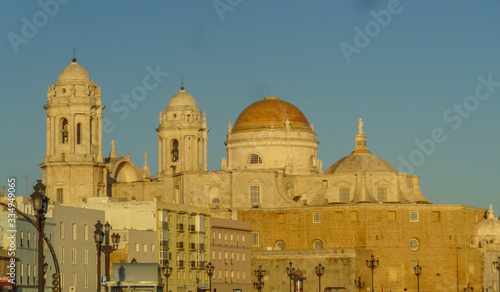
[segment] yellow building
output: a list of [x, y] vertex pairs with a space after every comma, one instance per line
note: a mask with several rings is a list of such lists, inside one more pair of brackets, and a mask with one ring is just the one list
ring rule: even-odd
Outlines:
[[[361, 278], [367, 288], [371, 286], [371, 270], [365, 263], [373, 255], [380, 265], [373, 270], [375, 291], [386, 289], [397, 291], [416, 289], [417, 279], [413, 267], [418, 264], [422, 269], [420, 284], [421, 291], [454, 291], [474, 287], [475, 291], [499, 291], [498, 272], [492, 268], [492, 261], [500, 255], [497, 219], [484, 209], [455, 205], [439, 205], [430, 203], [420, 191], [418, 176], [398, 172], [391, 164], [369, 152], [361, 118], [352, 152], [323, 171], [323, 165], [317, 154], [318, 140], [313, 126], [297, 107], [277, 97], [267, 97], [248, 106], [240, 113], [233, 124], [229, 122], [226, 142], [227, 156], [221, 159], [221, 168], [217, 171], [207, 171], [208, 137], [207, 115], [198, 108], [194, 97], [182, 86], [159, 116], [158, 137], [158, 173], [154, 179], [150, 174], [146, 155], [143, 169], [138, 168], [126, 157], [118, 156], [113, 142], [110, 158], [102, 159], [100, 89], [89, 79], [86, 70], [74, 62], [62, 71], [58, 82], [49, 89], [47, 105], [47, 155], [42, 166], [48, 195], [53, 199], [68, 202], [80, 202], [90, 196], [110, 196], [122, 201], [164, 201], [178, 205], [210, 207], [213, 217], [251, 221], [253, 251], [252, 268], [262, 267], [267, 270], [266, 289], [281, 290], [288, 288], [289, 280], [284, 267], [290, 262], [302, 271], [306, 289], [319, 289], [319, 280], [313, 268], [320, 263], [326, 268], [322, 279], [323, 287], [346, 287], [350, 292], [355, 290], [355, 280]], [[177, 260], [198, 262], [203, 259], [171, 258]], [[484, 234], [495, 233], [491, 238]]]

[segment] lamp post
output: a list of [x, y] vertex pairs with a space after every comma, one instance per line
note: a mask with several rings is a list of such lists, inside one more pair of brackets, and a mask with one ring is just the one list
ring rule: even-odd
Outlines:
[[317, 264], [319, 265], [315, 267], [315, 272], [319, 279], [319, 290], [317, 291], [321, 292], [321, 276], [325, 275], [324, 274], [325, 267], [320, 264]]
[[111, 239], [112, 241], [110, 245], [110, 232], [111, 228], [110, 224], [107, 221], [104, 227], [104, 245], [101, 246], [102, 252], [104, 253], [105, 257], [105, 271], [106, 281], [110, 281], [110, 255], [113, 251], [117, 250], [120, 239], [120, 235], [114, 233], [111, 235]]
[[372, 270], [372, 284], [371, 291], [374, 291], [374, 269], [378, 267], [379, 265], [379, 260], [375, 260], [374, 257], [374, 255], [371, 255], [371, 260], [366, 260], [366, 266]]
[[214, 267], [212, 263], [210, 262], [206, 265], [205, 270], [206, 268], [206, 272], [209, 278], [209, 288], [210, 292], [212, 291], [211, 283], [212, 277], [214, 273]]
[[500, 286], [500, 256], [499, 256], [497, 261], [493, 262], [493, 266], [499, 273], [499, 282], [498, 282]]
[[168, 284], [169, 278], [172, 274], [173, 272], [173, 268], [169, 266], [169, 261], [167, 260], [165, 265], [163, 265], [162, 264], [161, 269], [166, 280], [166, 291], [164, 292], [169, 292], [168, 288]]
[[45, 187], [42, 183], [41, 180], [37, 180], [37, 184], [33, 187], [34, 191], [31, 195], [31, 199], [34, 212], [35, 210], [36, 221], [36, 225], [38, 233], [38, 291], [43, 292], [44, 290], [44, 264], [43, 245], [44, 227], [45, 219], [45, 215], [47, 211], [49, 199], [45, 195]]
[[104, 232], [102, 230], [103, 224], [102, 224], [99, 219], [95, 225], [94, 237], [96, 245], [97, 255], [97, 292], [101, 292], [101, 285], [100, 281], [101, 275], [101, 249], [103, 241], [104, 236]]
[[255, 289], [256, 288], [259, 292], [263, 289], [265, 283], [262, 280], [262, 279], [265, 275], [266, 274], [266, 270], [263, 270], [261, 265], [260, 267], [259, 265], [259, 269], [255, 270], [254, 271], [255, 276], [258, 278], [258, 282], [254, 282], [253, 284]]
[[358, 288], [358, 291], [361, 292], [361, 289], [365, 287], [365, 282], [363, 282], [362, 283], [361, 278], [359, 275], [358, 280], [355, 280], [355, 287]]
[[286, 266], [286, 271], [288, 276], [290, 279], [290, 292], [292, 292], [292, 280], [295, 270], [295, 269], [292, 264], [292, 262], [290, 262], [288, 266], [287, 268]]
[[419, 289], [419, 276], [420, 276], [422, 271], [422, 267], [417, 264], [414, 268], [415, 274], [417, 277], [417, 292], [421, 291]]
[[460, 247], [456, 247], [456, 277], [457, 285], [456, 283], [457, 292], [459, 292], [459, 271], [458, 254], [458, 250], [461, 249]]

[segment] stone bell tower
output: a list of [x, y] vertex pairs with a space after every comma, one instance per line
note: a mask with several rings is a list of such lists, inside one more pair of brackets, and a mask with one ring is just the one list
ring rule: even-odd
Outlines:
[[47, 129], [47, 136], [46, 155], [43, 163], [39, 165], [42, 169], [44, 182], [47, 196], [54, 202], [66, 203], [81, 202], [85, 197], [106, 196], [106, 167], [102, 153], [102, 116], [101, 93], [100, 88], [91, 80], [86, 70], [73, 59], [72, 63], [63, 69], [57, 82], [48, 89], [46, 109]]
[[200, 110], [197, 106], [194, 97], [186, 92], [182, 84], [180, 91], [172, 97], [167, 108], [159, 116], [158, 139], [159, 162], [158, 173], [158, 177], [162, 178], [182, 172], [195, 171], [207, 171], [207, 134], [209, 130], [206, 124], [206, 118], [205, 114], [202, 115]]

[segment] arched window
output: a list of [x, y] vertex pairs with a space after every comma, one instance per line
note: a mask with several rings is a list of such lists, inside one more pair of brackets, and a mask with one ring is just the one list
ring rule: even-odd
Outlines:
[[68, 143], [68, 123], [67, 119], [63, 118], [61, 120], [61, 130], [60, 128], [61, 136], [61, 143], [65, 144]]
[[257, 154], [251, 154], [248, 158], [247, 163], [250, 164], [262, 164], [262, 158]]
[[322, 241], [318, 239], [319, 240], [315, 240], [315, 242], [313, 244], [313, 248], [316, 249], [323, 249], [323, 243]]
[[282, 240], [278, 241], [276, 244], [276, 248], [281, 249], [279, 250], [284, 250], [286, 246], [285, 242]]
[[218, 209], [220, 205], [220, 199], [218, 198], [213, 198], [211, 202], [213, 210], [214, 209]]
[[172, 152], [171, 150], [172, 160], [173, 162], [177, 162], [179, 158], [179, 156], [178, 141], [174, 139], [172, 142]]
[[81, 123], [78, 123], [77, 126], [77, 134], [76, 132], [77, 138], [76, 136], [77, 140], [77, 144], [81, 144]]
[[310, 166], [314, 166], [315, 164], [315, 157], [313, 156], [311, 156], [309, 160], [309, 164]]

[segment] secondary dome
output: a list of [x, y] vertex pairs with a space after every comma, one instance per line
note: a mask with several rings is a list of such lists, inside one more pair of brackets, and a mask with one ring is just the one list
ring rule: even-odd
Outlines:
[[76, 62], [76, 59], [73, 59], [72, 63], [66, 67], [62, 70], [59, 76], [59, 81], [74, 80], [80, 80], [89, 81], [90, 79], [88, 72], [81, 66]]
[[172, 106], [189, 106], [196, 107], [196, 102], [192, 95], [191, 95], [185, 91], [183, 86], [182, 86], [180, 91], [172, 97], [169, 103], [169, 107]]
[[325, 174], [346, 173], [368, 172], [393, 173], [398, 173], [398, 171], [390, 164], [386, 161], [370, 153], [357, 153], [353, 152], [348, 156], [342, 158], [336, 162], [325, 171]]
[[363, 133], [363, 122], [361, 118], [359, 120], [359, 131], [356, 137], [356, 145], [354, 151], [348, 156], [342, 158], [336, 162], [325, 171], [325, 174], [346, 173], [368, 172], [377, 173], [398, 173], [398, 171], [390, 164], [386, 161], [372, 154], [366, 147], [366, 137]]
[[476, 243], [484, 241], [491, 243], [495, 243], [500, 244], [500, 220], [496, 219], [493, 213], [492, 207], [490, 204], [490, 208], [487, 212], [487, 219], [484, 220], [477, 224], [474, 233], [474, 238]]
[[247, 107], [238, 117], [233, 127], [233, 131], [251, 130], [255, 129], [270, 128], [286, 128], [286, 124], [289, 123], [289, 126], [294, 129], [310, 129], [309, 122], [303, 113], [291, 103], [281, 100], [277, 97], [265, 97], [264, 99], [256, 102]]

